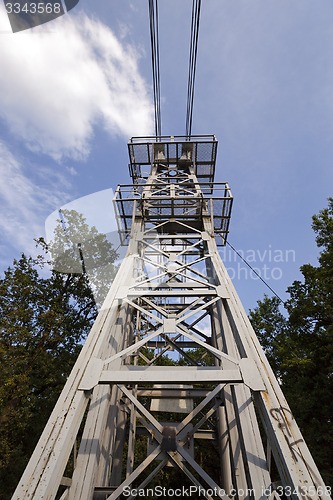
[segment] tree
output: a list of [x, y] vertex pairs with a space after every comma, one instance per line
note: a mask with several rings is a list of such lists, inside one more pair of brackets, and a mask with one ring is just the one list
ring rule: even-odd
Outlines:
[[36, 241], [50, 257], [49, 264], [51, 264], [53, 269], [62, 273], [71, 274], [85, 274], [88, 276], [90, 287], [93, 292], [97, 306], [101, 306], [116, 274], [117, 268], [114, 264], [118, 257], [117, 252], [107, 238], [105, 234], [99, 232], [95, 226], [89, 226], [84, 216], [75, 210], [59, 210], [60, 217], [54, 230], [53, 239], [49, 242], [45, 242], [44, 238], [40, 238]]
[[333, 416], [333, 249], [333, 199], [329, 198], [329, 206], [313, 217], [312, 227], [316, 235], [316, 241], [320, 250], [318, 267], [308, 264], [301, 266], [302, 280], [295, 281], [287, 290], [290, 296], [285, 305], [287, 313], [285, 318], [280, 312], [277, 299], [265, 297], [254, 311], [250, 311], [250, 318], [272, 366], [281, 383], [284, 392], [307, 443], [327, 484], [333, 484], [333, 430], [332, 426]]
[[[96, 294], [89, 285], [88, 274], [68, 266], [66, 274], [55, 270], [46, 273], [50, 254], [33, 259], [23, 255], [8, 268], [0, 282], [0, 381], [0, 498], [4, 500], [10, 498], [50, 414], [69, 373], [76, 360], [82, 344], [92, 325], [97, 313], [95, 298]], [[72, 238], [75, 234], [75, 223], [77, 223], [76, 237], [84, 242], [94, 240], [87, 255], [87, 260], [92, 270], [92, 276], [100, 280], [100, 284], [105, 287], [106, 283], [102, 276], [103, 266], [97, 265], [108, 261], [112, 268], [116, 253], [104, 235], [98, 234], [96, 228], [89, 228], [82, 216], [74, 213], [70, 213]], [[51, 250], [59, 258], [61, 249], [66, 256], [61, 265], [69, 263], [73, 247], [57, 226], [58, 236], [48, 248], [44, 240], [39, 240], [44, 250]], [[56, 245], [59, 253], [53, 251]], [[56, 263], [60, 267], [60, 259]], [[95, 281], [96, 288], [99, 281]], [[110, 273], [107, 281], [111, 279]]]
[[260, 342], [265, 352], [269, 362], [277, 377], [281, 376], [283, 368], [281, 365], [281, 360], [282, 356], [280, 352], [284, 347], [284, 343], [280, 340], [284, 338], [287, 326], [287, 320], [280, 310], [280, 300], [276, 297], [269, 298], [266, 294], [262, 301], [258, 301], [258, 307], [252, 311], [250, 311], [250, 318]]

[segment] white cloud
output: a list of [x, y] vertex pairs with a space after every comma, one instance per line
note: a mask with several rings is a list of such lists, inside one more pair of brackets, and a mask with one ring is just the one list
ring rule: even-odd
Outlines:
[[[8, 242], [19, 251], [34, 252], [33, 238], [44, 235], [44, 218], [55, 206], [59, 206], [69, 199], [70, 184], [61, 173], [44, 168], [34, 166], [35, 182], [31, 180], [22, 164], [12, 153], [4, 143], [0, 141], [0, 232], [3, 240]], [[0, 249], [3, 257], [7, 255], [5, 249]]]
[[[0, 46], [1, 71], [0, 78], [0, 116], [5, 120], [11, 131], [24, 140], [26, 144], [31, 150], [46, 153], [58, 160], [65, 156], [77, 159], [84, 158], [89, 152], [89, 146], [92, 139], [94, 126], [100, 123], [110, 134], [127, 136], [149, 134], [152, 130], [152, 106], [146, 83], [139, 73], [137, 61], [138, 55], [134, 47], [121, 44], [109, 28], [99, 21], [89, 18], [86, 14], [64, 16], [52, 22], [52, 26], [46, 25], [21, 33], [2, 35]], [[0, 32], [9, 31], [9, 23], [3, 7], [0, 7]]]

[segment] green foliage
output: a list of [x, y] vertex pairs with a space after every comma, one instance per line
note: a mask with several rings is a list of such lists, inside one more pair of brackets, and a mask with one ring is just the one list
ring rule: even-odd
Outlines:
[[[97, 314], [97, 310], [94, 296], [104, 294], [103, 287], [109, 286], [114, 271], [113, 261], [116, 257], [116, 253], [104, 235], [98, 234], [96, 228], [90, 228], [81, 215], [72, 211], [65, 214], [69, 223], [71, 241], [83, 241], [82, 245], [86, 251], [86, 263], [90, 270], [90, 276], [77, 268], [76, 247], [71, 243], [60, 224], [56, 228], [54, 241], [48, 246], [43, 239], [38, 240], [44, 251], [52, 251], [53, 263], [57, 270], [47, 271], [47, 257], [40, 256], [36, 259], [23, 255], [8, 268], [0, 282], [0, 441], [0, 499], [4, 500], [10, 497], [32, 452], [77, 357], [83, 341], [88, 333]], [[110, 272], [107, 281], [102, 278], [102, 268], [107, 264]], [[95, 281], [95, 291], [91, 286], [91, 276]]]
[[31, 453], [78, 354], [82, 340], [84, 339], [96, 314], [95, 304], [85, 276], [72, 275], [62, 276], [55, 272], [48, 278], [44, 278], [39, 275], [38, 266], [32, 259], [24, 255], [5, 272], [4, 278], [0, 282], [0, 314], [1, 318], [0, 335], [0, 477], [1, 490], [0, 497], [7, 498], [6, 493], [15, 486], [25, 464]]
[[96, 227], [88, 225], [83, 215], [74, 210], [61, 210], [57, 225], [54, 230], [53, 241], [46, 243], [42, 237], [38, 241], [44, 250], [49, 253], [53, 269], [65, 274], [86, 274], [89, 278], [89, 283], [94, 295], [97, 305], [101, 306], [118, 269], [113, 265], [118, 255], [111, 243], [107, 240], [106, 235], [99, 233]]
[[281, 338], [283, 338], [286, 327], [286, 319], [280, 311], [280, 302], [277, 297], [269, 298], [266, 295], [262, 301], [258, 301], [258, 307], [254, 310], [250, 312], [250, 318], [261, 344], [265, 351], [269, 362], [278, 377], [281, 375], [281, 368], [280, 357], [276, 354], [283, 349], [284, 343], [281, 344]]
[[272, 366], [281, 382], [283, 391], [286, 396], [307, 443], [327, 484], [333, 484], [333, 430], [332, 426], [333, 416], [333, 257], [333, 199], [329, 198], [329, 207], [313, 217], [313, 227], [320, 252], [318, 267], [308, 264], [301, 266], [302, 279], [294, 282], [288, 289], [290, 297], [286, 302], [287, 318], [281, 314], [277, 299], [265, 297], [263, 301], [259, 301], [256, 309], [250, 312], [250, 318]]

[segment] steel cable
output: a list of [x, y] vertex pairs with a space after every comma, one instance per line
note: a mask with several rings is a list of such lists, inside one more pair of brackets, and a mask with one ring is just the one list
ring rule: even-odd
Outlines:
[[200, 14], [201, 8], [201, 0], [193, 0], [192, 7], [192, 19], [191, 24], [190, 43], [189, 66], [188, 79], [187, 100], [186, 123], [186, 136], [189, 137], [191, 136], [192, 128], [193, 106], [194, 100], [194, 90], [196, 70], [197, 60], [198, 39], [199, 35]]
[[157, 137], [161, 135], [161, 117], [160, 94], [160, 75], [159, 52], [159, 39], [158, 16], [158, 5], [157, 0], [149, 0], [149, 12], [150, 28], [151, 50], [152, 64], [153, 84], [154, 106], [155, 128], [155, 134]]
[[284, 306], [285, 306], [285, 302], [283, 300], [275, 291], [260, 275], [248, 262], [227, 240], [226, 242], [227, 244], [236, 254], [252, 271], [266, 286], [279, 300], [282, 304]]

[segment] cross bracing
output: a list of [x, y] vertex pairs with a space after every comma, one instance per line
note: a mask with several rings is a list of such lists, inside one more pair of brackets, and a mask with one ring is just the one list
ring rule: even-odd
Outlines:
[[[124, 241], [128, 238], [128, 250], [116, 278], [32, 457], [13, 497], [17, 499], [122, 499], [126, 487], [144, 488], [157, 483], [164, 468], [180, 472], [185, 481], [210, 492], [199, 498], [248, 499], [281, 498], [279, 485], [289, 489], [291, 498], [330, 498], [315, 464], [259, 343], [218, 253], [218, 245], [224, 244], [228, 235], [232, 197], [226, 182], [216, 196], [214, 177], [217, 142], [212, 135], [190, 141], [183, 138], [131, 139], [129, 146], [133, 185], [119, 186], [115, 198], [119, 228]], [[208, 440], [216, 447], [218, 460], [214, 474], [197, 458], [201, 443]], [[166, 353], [173, 364], [166, 364]], [[142, 170], [149, 167], [149, 175]]]

